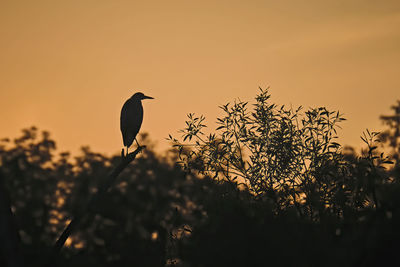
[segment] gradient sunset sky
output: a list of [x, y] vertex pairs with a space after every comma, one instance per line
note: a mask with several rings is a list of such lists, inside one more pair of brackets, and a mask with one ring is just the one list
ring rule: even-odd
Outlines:
[[21, 129], [34, 125], [40, 129], [50, 131], [60, 150], [77, 152], [80, 146], [89, 145], [95, 152], [120, 153], [122, 142], [119, 126], [120, 110], [125, 100], [138, 90], [156, 99], [144, 101], [145, 116], [141, 131], [148, 132], [160, 150], [169, 147], [165, 137], [183, 127], [187, 112], [205, 114], [207, 123], [213, 126], [219, 111], [218, 106], [237, 98], [252, 102], [259, 87], [271, 87], [272, 100], [278, 104], [310, 106], [324, 106], [344, 113], [347, 120], [339, 133], [341, 144], [361, 145], [360, 134], [367, 128], [375, 132], [383, 129], [378, 115], [391, 113], [390, 107], [400, 98], [400, 1], [352, 0], [261, 1], [257, 0], [201, 1], [107, 1], [103, 0], [61, 1], [15, 1], [2, 0], [0, 4], [0, 137], [17, 137]]

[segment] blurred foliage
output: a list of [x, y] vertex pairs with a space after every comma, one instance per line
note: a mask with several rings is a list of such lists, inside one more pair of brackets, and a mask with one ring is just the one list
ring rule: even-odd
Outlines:
[[[386, 135], [366, 131], [362, 137], [367, 147], [359, 156], [351, 149], [344, 149], [335, 141], [337, 124], [344, 119], [338, 112], [331, 112], [324, 108], [313, 108], [308, 110], [279, 107], [271, 102], [267, 90], [261, 90], [253, 107], [242, 101], [222, 106], [225, 115], [218, 119], [218, 129], [207, 135], [203, 134], [206, 119], [190, 114], [181, 141], [170, 136], [176, 149], [162, 156], [155, 154], [152, 143], [146, 134], [141, 134], [139, 142], [148, 146], [121, 174], [111, 190], [99, 199], [95, 208], [88, 212], [79, 228], [68, 240], [60, 255], [59, 266], [350, 266], [376, 266], [399, 260], [397, 254], [400, 235], [400, 192], [399, 173], [392, 170], [398, 165], [398, 143], [389, 142], [399, 124], [391, 124]], [[82, 209], [106, 176], [120, 160], [120, 156], [108, 157], [83, 147], [79, 155], [73, 157], [67, 152], [59, 152], [49, 134], [33, 127], [22, 131], [22, 135], [14, 140], [3, 139], [0, 143], [0, 174], [8, 190], [22, 242], [24, 256], [28, 266], [42, 266], [49, 254], [51, 247], [70, 219]], [[379, 151], [385, 146], [393, 146], [388, 159]], [[0, 254], [0, 265], [7, 255]]]
[[[128, 266], [136, 264], [143, 266], [163, 266], [168, 259], [175, 259], [173, 233], [181, 230], [185, 226], [179, 215], [191, 216], [200, 210], [195, 204], [199, 195], [194, 193], [199, 188], [213, 186], [209, 180], [195, 180], [170, 163], [172, 159], [158, 158], [151, 149], [147, 149], [144, 153], [125, 169], [112, 189], [98, 201], [95, 210], [91, 210], [77, 232], [67, 242], [67, 247], [63, 249], [59, 266]], [[23, 135], [11, 144], [10, 140], [4, 139], [0, 147], [0, 170], [4, 177], [12, 202], [12, 206], [18, 225], [27, 261], [34, 266], [41, 266], [45, 262], [51, 247], [68, 222], [96, 191], [97, 187], [120, 158], [119, 156], [108, 157], [91, 151], [88, 147], [83, 147], [79, 156], [72, 158], [66, 151], [55, 155], [55, 142], [51, 140], [47, 132], [40, 132], [35, 128], [23, 129]], [[142, 143], [152, 147], [146, 135], [141, 135]]]
[[386, 149], [389, 154], [389, 158], [394, 161], [394, 165], [392, 166], [391, 171], [392, 175], [399, 177], [400, 175], [400, 100], [398, 100], [396, 104], [390, 108], [394, 111], [394, 115], [383, 115], [379, 117], [387, 127], [387, 129], [379, 134], [379, 138], [381, 142], [381, 148]]

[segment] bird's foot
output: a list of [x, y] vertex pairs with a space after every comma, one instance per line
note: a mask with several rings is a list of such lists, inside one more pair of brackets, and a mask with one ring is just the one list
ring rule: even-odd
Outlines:
[[133, 152], [129, 153], [128, 149], [126, 150], [126, 154], [124, 148], [122, 148], [121, 153], [121, 157], [123, 158], [127, 158], [130, 154], [134, 154], [141, 153], [143, 149], [147, 148], [146, 147], [145, 145], [143, 146], [138, 146], [136, 150]]
[[147, 148], [146, 147], [145, 145], [141, 146], [139, 144], [138, 149], [140, 154], [141, 153], [143, 149]]

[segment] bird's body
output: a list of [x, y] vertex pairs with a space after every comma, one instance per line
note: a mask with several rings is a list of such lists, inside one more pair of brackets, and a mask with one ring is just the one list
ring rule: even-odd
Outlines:
[[123, 143], [125, 147], [129, 148], [132, 144], [136, 137], [140, 129], [143, 119], [143, 108], [141, 100], [146, 99], [154, 99], [151, 97], [145, 96], [144, 94], [139, 92], [140, 93], [136, 93], [124, 103], [121, 112], [120, 123], [120, 127], [123, 139]]
[[121, 119], [120, 123], [124, 146], [129, 147], [131, 146], [137, 135], [141, 126], [143, 119], [143, 109], [142, 104], [140, 99], [136, 99], [132, 97], [125, 102], [121, 111]]

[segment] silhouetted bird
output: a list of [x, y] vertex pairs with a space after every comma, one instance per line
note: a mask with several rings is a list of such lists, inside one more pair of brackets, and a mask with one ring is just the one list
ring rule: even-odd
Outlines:
[[124, 147], [125, 145], [127, 149], [126, 156], [128, 153], [128, 149], [132, 144], [135, 139], [139, 147], [139, 144], [136, 139], [136, 135], [137, 135], [141, 126], [143, 119], [143, 109], [142, 105], [141, 100], [146, 99], [153, 99], [153, 97], [145, 96], [142, 92], [137, 92], [130, 98], [125, 102], [123, 106], [121, 112], [120, 123], [120, 127], [122, 134]]

